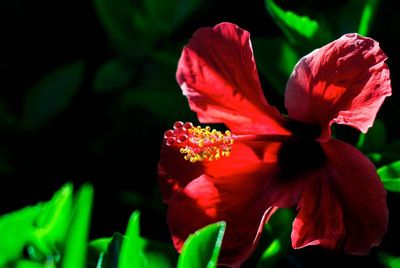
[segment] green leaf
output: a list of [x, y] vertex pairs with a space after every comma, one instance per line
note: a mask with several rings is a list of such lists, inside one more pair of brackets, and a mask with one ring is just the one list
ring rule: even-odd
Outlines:
[[255, 58], [257, 59], [257, 65], [260, 72], [271, 84], [277, 92], [279, 92], [283, 97], [285, 90], [287, 81], [294, 67], [300, 58], [295, 50], [288, 43], [281, 39], [276, 38], [259, 37], [261, 38], [255, 38], [251, 41], [254, 47]]
[[[30, 244], [35, 244], [36, 240], [34, 233], [34, 224], [35, 219], [41, 210], [41, 205], [36, 205], [38, 206], [27, 207], [11, 213], [0, 216], [0, 267], [5, 266], [7, 262], [13, 261], [21, 257], [25, 245]], [[50, 252], [50, 249], [45, 250]]]
[[187, 19], [195, 10], [199, 5], [201, 1], [199, 0], [145, 0], [142, 2], [144, 7], [143, 10], [137, 10], [134, 13], [133, 20], [141, 31], [147, 31], [151, 30], [159, 35], [169, 35]]
[[400, 192], [400, 160], [387, 165], [380, 167], [377, 171], [377, 172], [381, 179], [384, 185], [387, 190], [396, 192]]
[[138, 42], [136, 30], [132, 21], [132, 14], [134, 7], [132, 1], [126, 0], [93, 0], [94, 6], [97, 12], [99, 18], [105, 28], [110, 36], [112, 41], [120, 48], [126, 52], [132, 54], [136, 54], [135, 50], [136, 50]]
[[[290, 247], [290, 236], [294, 214], [291, 209], [278, 209], [274, 214], [269, 221], [265, 226], [265, 232], [264, 236], [268, 238], [273, 238], [271, 242], [267, 246], [263, 252], [257, 264], [257, 268], [263, 268], [276, 267], [277, 262], [285, 255], [287, 251]], [[262, 238], [259, 245], [260, 247], [262, 244]]]
[[94, 4], [99, 17], [110, 36], [112, 41], [125, 53], [131, 56], [137, 56], [143, 54], [151, 54], [153, 51], [153, 46], [175, 31], [195, 10], [201, 2], [200, 0], [144, 0], [140, 1], [118, 0], [94, 0]]
[[36, 129], [42, 127], [65, 109], [66, 109], [75, 94], [83, 82], [85, 64], [81, 60], [67, 65], [51, 73], [36, 84], [29, 92], [26, 98], [24, 108], [23, 122], [25, 127], [31, 129]]
[[224, 234], [226, 226], [225, 222], [221, 221], [207, 226], [197, 231], [193, 234], [188, 237], [183, 246], [180, 256], [178, 260], [178, 268], [213, 268], [217, 267], [217, 263], [219, 254], [221, 247]]
[[87, 241], [89, 229], [91, 209], [92, 208], [93, 190], [92, 186], [85, 184], [81, 188], [77, 194], [73, 209], [71, 221], [67, 234], [65, 242], [62, 263], [62, 268], [84, 268], [85, 266], [86, 251]]
[[0, 130], [4, 130], [2, 129], [13, 127], [17, 124], [18, 120], [15, 115], [11, 112], [8, 106], [1, 98], [0, 101]]
[[100, 268], [103, 262], [105, 252], [106, 252], [110, 243], [112, 239], [112, 237], [110, 238], [101, 238], [93, 240], [89, 242], [87, 255], [86, 260], [87, 268]]
[[383, 264], [384, 264], [385, 267], [390, 268], [400, 268], [400, 257], [396, 257], [389, 254], [385, 252], [379, 252], [378, 257], [379, 261]]
[[101, 258], [97, 264], [97, 268], [116, 268], [120, 267], [119, 264], [121, 248], [125, 240], [124, 236], [119, 233], [115, 233], [112, 238], [107, 247], [107, 250], [103, 252], [103, 255], [100, 255]]
[[96, 74], [94, 81], [93, 87], [94, 91], [100, 93], [107, 92], [120, 89], [125, 86], [129, 83], [133, 76], [133, 69], [125, 61], [121, 59], [115, 58], [103, 64], [99, 69]]
[[380, 120], [377, 119], [367, 133], [361, 133], [358, 141], [356, 145], [357, 148], [364, 152], [378, 152], [382, 150], [386, 145], [387, 134], [386, 131], [384, 123]]
[[148, 262], [143, 251], [144, 246], [144, 242], [140, 236], [140, 212], [135, 210], [132, 214], [128, 223], [127, 229], [125, 234], [126, 238], [122, 244], [119, 262], [119, 268], [127, 268], [134, 267], [141, 268], [148, 267]]
[[36, 235], [46, 240], [48, 244], [53, 245], [59, 245], [64, 240], [68, 227], [69, 221], [71, 216], [72, 204], [73, 187], [71, 183], [68, 183], [55, 193], [50, 201], [45, 203], [43, 208], [40, 213], [35, 220], [35, 225], [38, 229], [36, 231]]
[[340, 33], [338, 34], [342, 34], [350, 32], [357, 32], [364, 36], [368, 35], [379, 4], [379, 0], [350, 0], [347, 4], [343, 9], [339, 20], [335, 19], [339, 23]]
[[265, 4], [268, 11], [272, 17], [284, 33], [288, 39], [290, 43], [303, 50], [302, 52], [308, 52], [312, 49], [319, 47], [320, 45], [328, 42], [332, 39], [330, 31], [320, 23], [315, 20], [313, 20], [306, 16], [300, 16], [291, 11], [285, 11], [280, 7], [272, 0], [265, 0]]
[[263, 253], [257, 265], [258, 268], [264, 267], [262, 268], [274, 267], [282, 250], [282, 244], [281, 240], [277, 238], [278, 239], [273, 240], [272, 242], [266, 249]]
[[170, 90], [170, 88], [156, 88], [151, 86], [146, 88], [138, 88], [126, 91], [122, 94], [120, 107], [123, 109], [141, 108], [147, 111], [161, 120], [166, 121], [172, 121], [179, 117], [182, 120], [192, 121], [189, 117], [187, 105], [184, 97], [179, 90]]
[[108, 237], [106, 238], [100, 238], [90, 241], [89, 246], [89, 247], [94, 249], [95, 250], [99, 252], [103, 252], [107, 250], [108, 246], [112, 239], [112, 238]]
[[55, 265], [46, 265], [36, 262], [25, 260], [20, 260], [12, 267], [19, 268], [55, 268]]

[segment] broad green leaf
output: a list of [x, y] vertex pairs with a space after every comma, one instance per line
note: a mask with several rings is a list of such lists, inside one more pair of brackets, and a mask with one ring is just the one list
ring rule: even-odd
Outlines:
[[400, 257], [396, 257], [389, 254], [385, 252], [381, 252], [378, 254], [378, 258], [381, 263], [384, 264], [385, 267], [390, 268], [400, 268]]
[[62, 268], [84, 268], [85, 266], [86, 250], [89, 228], [91, 212], [93, 195], [93, 187], [85, 183], [78, 192], [75, 201], [73, 209], [72, 216], [69, 228], [67, 232], [62, 259]]
[[285, 90], [287, 81], [294, 67], [300, 58], [295, 50], [288, 43], [281, 39], [275, 38], [259, 37], [261, 38], [255, 38], [251, 41], [254, 47], [255, 58], [257, 59], [257, 66], [263, 76], [269, 81], [276, 91], [280, 93], [283, 97]]
[[47, 123], [66, 108], [81, 85], [83, 81], [85, 65], [83, 61], [78, 61], [64, 66], [45, 77], [32, 88], [30, 90], [25, 100], [23, 122], [25, 127], [31, 129], [36, 129], [41, 127]]
[[216, 268], [224, 234], [226, 226], [225, 222], [221, 221], [207, 226], [197, 231], [193, 234], [188, 237], [183, 246], [180, 256], [178, 260], [178, 268]]
[[121, 59], [115, 58], [103, 64], [99, 69], [96, 74], [94, 81], [93, 87], [94, 91], [99, 93], [112, 91], [120, 89], [125, 86], [129, 83], [133, 76], [133, 70], [128, 63]]
[[119, 264], [118, 268], [127, 268], [134, 267], [141, 268], [148, 267], [148, 262], [143, 251], [144, 246], [144, 242], [140, 236], [140, 212], [135, 210], [132, 214], [129, 220], [125, 235], [126, 237], [122, 245], [120, 255]]
[[331, 34], [329, 30], [322, 24], [315, 20], [313, 20], [306, 16], [300, 16], [291, 11], [285, 11], [280, 7], [272, 0], [265, 0], [265, 4], [268, 11], [272, 17], [276, 22], [283, 32], [288, 39], [290, 43], [303, 50], [302, 52], [306, 52], [330, 41], [331, 39]]
[[377, 171], [384, 185], [387, 190], [396, 192], [400, 192], [400, 160], [379, 168]]
[[347, 4], [342, 10], [340, 17], [340, 19], [336, 19], [336, 21], [339, 25], [339, 35], [344, 34], [350, 32], [357, 32], [364, 36], [368, 35], [379, 4], [379, 0], [350, 0]]

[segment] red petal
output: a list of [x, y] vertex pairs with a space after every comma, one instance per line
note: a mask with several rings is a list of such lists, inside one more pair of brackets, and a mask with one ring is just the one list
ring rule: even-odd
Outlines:
[[280, 184], [276, 177], [278, 171], [276, 154], [280, 147], [280, 143], [254, 142], [246, 143], [234, 142], [230, 156], [216, 161], [203, 163], [205, 174], [193, 180], [181, 191], [176, 192], [169, 201], [168, 222], [175, 246], [179, 251], [188, 235], [200, 228], [217, 221], [223, 220], [227, 222], [227, 229], [224, 237], [220, 259], [221, 263], [233, 267], [238, 267], [249, 255], [253, 251], [265, 222], [276, 209], [269, 210], [271, 206], [290, 206], [296, 203], [300, 191], [290, 183]]
[[179, 148], [174, 146], [167, 146], [164, 141], [161, 147], [160, 160], [158, 164], [158, 178], [163, 199], [164, 202], [168, 203], [174, 192], [178, 191], [184, 188], [189, 182], [203, 174], [203, 169], [201, 163], [191, 163], [183, 158], [183, 155], [179, 152]]
[[227, 229], [223, 240], [222, 247], [219, 259], [219, 265], [226, 265], [230, 267], [240, 267], [240, 265], [250, 254], [253, 251], [261, 233], [262, 227], [277, 208], [267, 208], [262, 198], [260, 191], [255, 190], [253, 185], [249, 185], [241, 190], [235, 188], [235, 191], [230, 193], [226, 192], [230, 187], [226, 188], [220, 185], [215, 185], [205, 174], [189, 183], [183, 191], [175, 194], [170, 201], [168, 212], [168, 222], [175, 246], [179, 251], [188, 235], [201, 228], [209, 224], [222, 220], [227, 221]]
[[369, 253], [371, 247], [379, 245], [387, 229], [388, 219], [388, 212], [386, 204], [386, 192], [376, 172], [374, 165], [361, 153], [353, 147], [337, 140], [330, 140], [322, 145], [329, 161], [325, 168], [308, 176], [302, 197], [298, 205], [299, 212], [293, 224], [292, 243], [294, 248], [299, 248], [309, 245], [319, 245], [331, 249], [341, 248], [348, 253], [360, 255], [365, 255]]
[[346, 124], [354, 127], [365, 133], [372, 125], [376, 115], [385, 97], [391, 95], [391, 89], [389, 71], [388, 67], [384, 62], [387, 58], [380, 48], [378, 43], [372, 39], [363, 37], [356, 34], [347, 34], [323, 47], [312, 52], [299, 61], [287, 83], [285, 100], [285, 104], [290, 118], [310, 124], [319, 124], [322, 128], [321, 141], [328, 141], [330, 134], [330, 125], [334, 122], [340, 124]]
[[183, 50], [178, 66], [176, 77], [178, 82], [188, 99], [191, 109], [197, 113], [200, 123], [225, 123], [235, 134], [246, 133], [287, 133], [278, 121], [282, 120], [280, 115], [276, 109], [268, 104], [264, 96], [260, 85], [252, 50], [249, 33], [235, 25], [230, 23], [222, 23], [212, 28], [202, 28], [196, 31], [192, 38]]

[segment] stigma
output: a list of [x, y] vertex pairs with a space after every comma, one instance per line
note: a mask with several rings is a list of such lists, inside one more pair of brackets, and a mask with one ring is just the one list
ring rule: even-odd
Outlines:
[[190, 122], [185, 123], [178, 121], [174, 123], [173, 129], [167, 130], [164, 134], [164, 141], [167, 146], [174, 146], [178, 147], [180, 152], [184, 155], [183, 158], [193, 163], [201, 161], [211, 161], [220, 159], [222, 157], [228, 157], [231, 152], [231, 147], [234, 141], [234, 139], [230, 131], [228, 130], [223, 133], [208, 126], [203, 128], [200, 126], [195, 126]]

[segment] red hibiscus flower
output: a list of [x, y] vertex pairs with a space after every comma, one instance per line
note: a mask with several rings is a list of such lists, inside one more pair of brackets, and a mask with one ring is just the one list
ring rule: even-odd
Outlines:
[[174, 129], [166, 132], [159, 164], [159, 179], [164, 200], [168, 205], [167, 219], [174, 244], [179, 251], [188, 235], [208, 224], [222, 220], [228, 222], [220, 256], [220, 264], [236, 268], [249, 256], [256, 244], [264, 224], [278, 207], [297, 207], [297, 215], [294, 221], [291, 238], [293, 248], [300, 248], [310, 245], [318, 245], [328, 249], [341, 249], [348, 253], [366, 255], [372, 246], [379, 245], [387, 229], [388, 217], [386, 202], [386, 193], [372, 163], [354, 147], [331, 137], [330, 127], [332, 123], [349, 125], [363, 132], [372, 126], [375, 116], [385, 97], [391, 95], [389, 70], [385, 62], [387, 58], [375, 40], [354, 34], [347, 34], [302, 58], [295, 67], [287, 83], [285, 98], [287, 116], [283, 116], [266, 101], [260, 85], [248, 32], [231, 23], [222, 23], [212, 28], [202, 28], [197, 31], [183, 50], [178, 66], [177, 80], [189, 102], [190, 108], [197, 113], [199, 121], [203, 123], [224, 123], [232, 132], [223, 133], [209, 128], [193, 127], [191, 123], [175, 123]]

